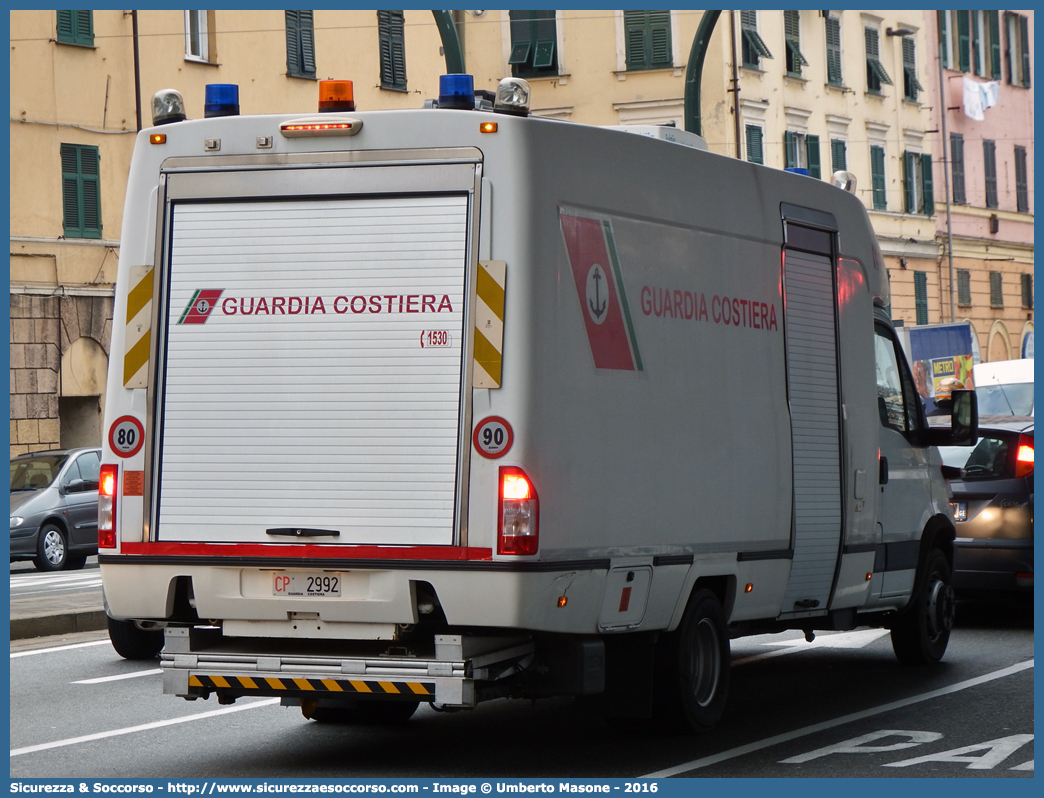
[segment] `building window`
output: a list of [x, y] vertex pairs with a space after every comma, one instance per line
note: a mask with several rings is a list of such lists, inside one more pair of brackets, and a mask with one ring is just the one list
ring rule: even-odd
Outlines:
[[786, 70], [789, 75], [801, 76], [801, 66], [808, 66], [809, 62], [803, 56], [800, 49], [800, 12], [796, 10], [784, 10], [784, 24], [786, 55]]
[[59, 10], [57, 14], [57, 39], [58, 43], [86, 46], [94, 46], [93, 21], [93, 12], [89, 10], [82, 11], [70, 10]]
[[917, 101], [918, 92], [924, 91], [924, 87], [917, 81], [916, 74], [915, 43], [911, 37], [903, 37], [902, 43], [904, 74], [904, 98], [913, 101]]
[[209, 62], [208, 29], [208, 12], [204, 10], [185, 10], [185, 56], [186, 60]]
[[785, 168], [802, 168], [807, 169], [809, 175], [818, 179], [821, 177], [820, 150], [819, 137], [796, 132], [785, 131]]
[[974, 71], [979, 76], [997, 79], [1001, 79], [1001, 53], [999, 29], [999, 11], [972, 11], [972, 56]]
[[843, 140], [831, 139], [831, 148], [832, 171], [847, 171], [846, 142]]
[[998, 208], [996, 160], [996, 146], [994, 141], [990, 140], [983, 140], [985, 181], [985, 203], [987, 208]]
[[509, 59], [513, 75], [519, 77], [533, 77], [558, 74], [556, 12], [552, 10], [542, 11], [509, 11], [511, 43], [512, 47]]
[[293, 11], [285, 10], [287, 49], [287, 75], [293, 77], [316, 78], [316, 71], [314, 40], [313, 10], [301, 10]]
[[873, 145], [870, 148], [872, 199], [874, 210], [887, 210], [885, 174], [885, 158], [884, 147]]
[[741, 24], [742, 40], [741, 53], [743, 66], [753, 68], [759, 68], [760, 57], [771, 59], [774, 58], [757, 31], [757, 11], [745, 10], [741, 12]]
[[866, 54], [867, 80], [867, 91], [873, 93], [881, 93], [882, 85], [893, 85], [892, 81], [885, 70], [880, 60], [879, 47], [879, 34], [875, 28], [864, 27]]
[[1031, 84], [1030, 77], [1030, 56], [1028, 26], [1028, 17], [1011, 12], [1005, 12], [1007, 35], [1007, 55], [1009, 75], [1008, 82], [1012, 85], [1029, 88]]
[[64, 237], [69, 238], [101, 239], [102, 230], [100, 211], [99, 164], [98, 147], [86, 145], [62, 144], [60, 150], [62, 177]]
[[626, 50], [626, 70], [637, 70], [670, 67], [673, 63], [670, 10], [643, 11], [625, 10], [624, 15]]
[[836, 86], [842, 86], [840, 20], [828, 16], [825, 21], [826, 29], [827, 63], [827, 74], [828, 84]]
[[998, 272], [989, 272], [990, 290], [990, 304], [991, 308], [1003, 308], [1002, 273]]
[[1015, 145], [1014, 150], [1017, 210], [1020, 212], [1029, 212], [1028, 197], [1027, 158], [1027, 152], [1025, 147]]
[[957, 305], [963, 307], [968, 307], [972, 305], [970, 285], [970, 270], [957, 269]]
[[404, 43], [404, 10], [377, 10], [380, 62], [381, 88], [400, 91], [407, 91]]
[[963, 135], [954, 133], [950, 135], [951, 175], [953, 186], [953, 203], [958, 204], [966, 204]]
[[926, 272], [914, 271], [914, 294], [915, 302], [916, 324], [920, 325], [927, 324], [929, 320], [928, 311], [927, 282], [927, 276]]
[[1030, 310], [1033, 306], [1033, 278], [1032, 274], [1022, 274], [1021, 279], [1022, 307]]
[[934, 215], [934, 204], [931, 155], [911, 152], [904, 152], [904, 179], [905, 209], [907, 213], [915, 214]]
[[764, 164], [763, 155], [763, 132], [761, 126], [746, 125], [746, 159], [750, 162], [758, 164]]

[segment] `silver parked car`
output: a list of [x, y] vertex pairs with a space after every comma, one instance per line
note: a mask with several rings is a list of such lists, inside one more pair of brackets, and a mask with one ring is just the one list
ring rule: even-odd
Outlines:
[[79, 448], [30, 453], [11, 459], [11, 480], [10, 555], [11, 561], [32, 559], [38, 571], [82, 568], [87, 557], [97, 553], [98, 494], [100, 463], [100, 448]]

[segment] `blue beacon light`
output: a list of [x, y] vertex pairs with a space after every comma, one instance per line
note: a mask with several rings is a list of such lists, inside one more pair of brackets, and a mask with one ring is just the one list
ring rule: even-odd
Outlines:
[[240, 114], [239, 97], [239, 87], [235, 84], [207, 84], [205, 88], [205, 100], [204, 115], [208, 118], [212, 117], [235, 116]]
[[445, 74], [440, 76], [439, 108], [450, 109], [474, 110], [475, 102], [473, 76], [468, 74]]

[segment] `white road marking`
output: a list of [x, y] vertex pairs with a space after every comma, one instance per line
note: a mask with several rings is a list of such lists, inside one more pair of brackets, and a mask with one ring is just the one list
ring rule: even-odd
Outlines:
[[864, 647], [888, 633], [886, 629], [867, 629], [838, 634], [818, 635], [811, 644], [801, 638], [763, 643], [764, 646], [777, 646], [784, 647], [778, 650], [744, 657], [732, 661], [733, 667], [784, 655], [806, 651], [815, 648], [858, 649]]
[[108, 646], [112, 645], [107, 637], [103, 640], [98, 640], [88, 643], [76, 643], [66, 646], [52, 646], [49, 648], [35, 648], [31, 651], [17, 651], [11, 655], [11, 659], [18, 657], [30, 657], [36, 654], [49, 654], [53, 651], [67, 651], [72, 648], [86, 648], [89, 646]]
[[277, 697], [246, 704], [200, 713], [168, 720], [160, 721], [72, 738], [15, 749], [11, 749], [10, 754], [11, 758], [22, 755], [107, 738], [135, 733], [213, 717], [256, 708], [278, 704], [281, 699]]
[[1012, 675], [1034, 667], [1034, 659], [919, 695], [853, 713], [745, 745], [726, 751], [649, 774], [639, 778], [665, 778], [710, 766], [721, 762], [842, 725], [954, 693]]
[[147, 670], [121, 674], [84, 680], [74, 681], [70, 684], [80, 684], [91, 685], [139, 677], [144, 676], [148, 676], [163, 673], [161, 668]]

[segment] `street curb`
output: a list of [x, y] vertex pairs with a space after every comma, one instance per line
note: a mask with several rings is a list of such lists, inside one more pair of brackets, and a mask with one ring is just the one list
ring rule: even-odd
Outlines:
[[10, 639], [14, 640], [89, 631], [99, 631], [107, 628], [107, 622], [104, 610], [68, 613], [56, 615], [19, 618], [10, 620]]

